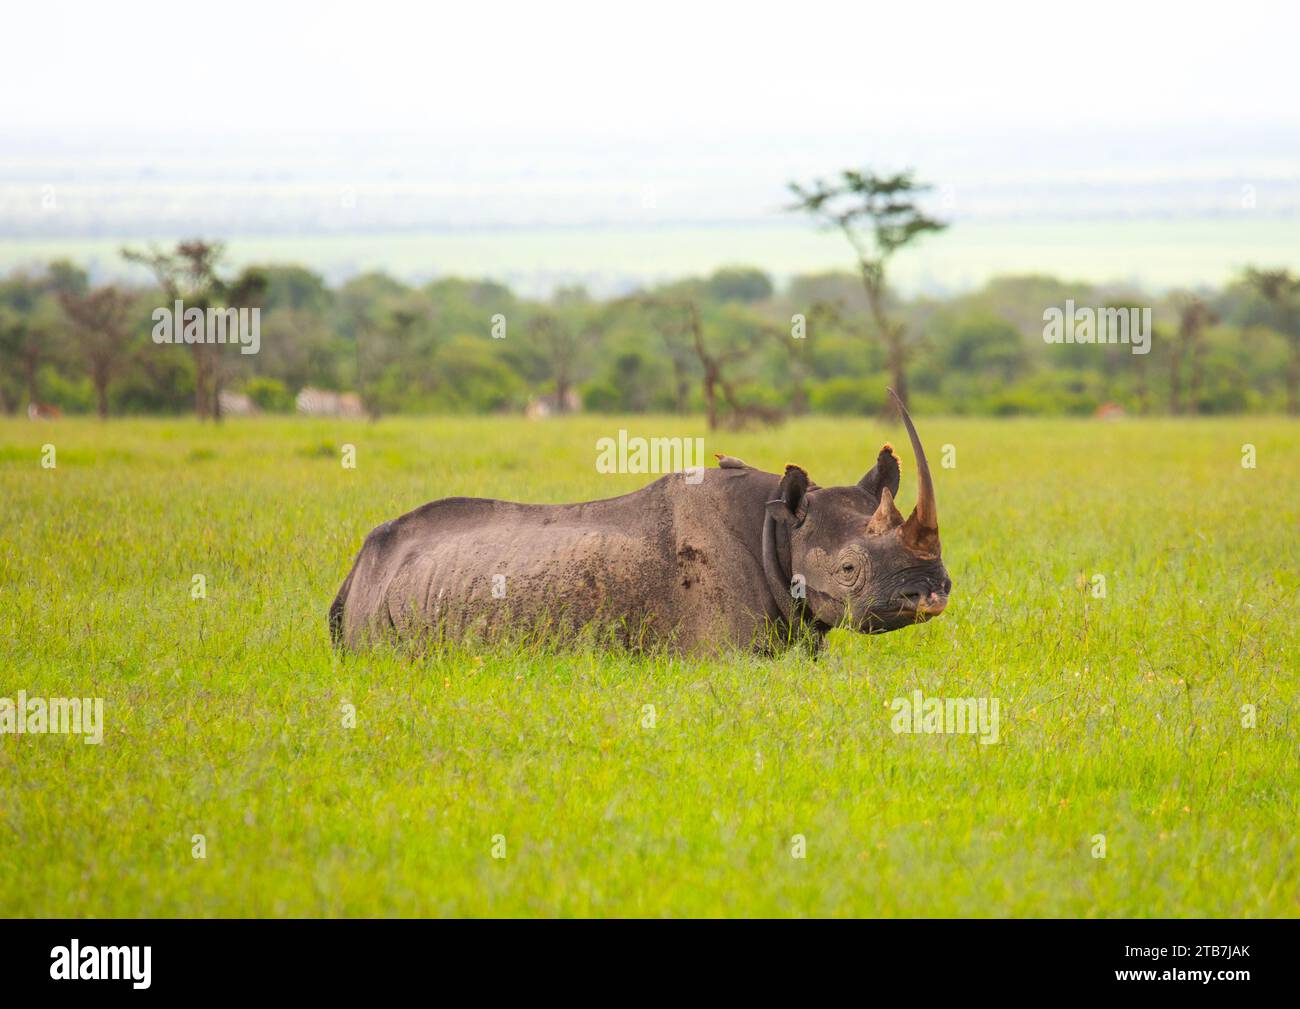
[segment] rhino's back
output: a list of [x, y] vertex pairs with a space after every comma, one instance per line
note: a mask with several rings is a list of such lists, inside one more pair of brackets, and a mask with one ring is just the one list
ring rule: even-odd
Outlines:
[[661, 571], [671, 557], [670, 523], [664, 508], [655, 506], [656, 484], [624, 497], [564, 505], [522, 504], [491, 499], [449, 498], [431, 502], [371, 531], [343, 590], [342, 634], [349, 644], [374, 633], [406, 636], [423, 628], [458, 635], [472, 629], [489, 632], [544, 622], [588, 625], [616, 612], [665, 616], [670, 600]]
[[455, 637], [468, 633], [599, 625], [639, 644], [671, 641], [685, 651], [746, 644], [769, 613], [758, 548], [764, 502], [770, 497], [777, 478], [767, 473], [708, 469], [701, 483], [687, 484], [682, 474], [670, 474], [629, 495], [574, 504], [541, 505], [462, 497], [433, 501], [371, 531], [331, 609], [330, 623], [336, 642], [354, 645], [371, 636], [411, 637], [431, 629]]

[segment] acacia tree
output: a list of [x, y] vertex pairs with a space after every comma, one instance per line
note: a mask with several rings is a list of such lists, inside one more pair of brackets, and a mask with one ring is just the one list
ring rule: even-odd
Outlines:
[[[218, 266], [224, 253], [223, 243], [195, 239], [178, 242], [173, 252], [152, 248], [146, 252], [124, 248], [121, 253], [126, 260], [147, 266], [154, 274], [158, 284], [172, 302], [183, 301], [186, 311], [197, 309], [206, 315], [208, 309], [216, 307], [253, 307], [264, 295], [268, 284], [265, 272], [256, 268], [245, 269], [234, 281], [225, 281], [218, 273]], [[224, 346], [201, 340], [188, 344], [195, 366], [195, 407], [198, 418], [220, 420], [220, 394], [224, 380], [221, 357]]]
[[72, 348], [84, 361], [95, 392], [98, 416], [105, 420], [108, 415], [108, 385], [126, 356], [129, 337], [128, 319], [133, 299], [129, 293], [111, 285], [85, 292], [64, 291], [59, 294], [60, 304], [71, 325], [73, 338]]
[[[173, 252], [152, 248], [146, 252], [124, 248], [121, 253], [127, 261], [140, 263], [152, 271], [158, 284], [171, 302], [183, 301], [187, 310], [193, 308], [205, 312], [216, 296], [216, 268], [224, 250], [224, 245], [196, 239], [179, 242]], [[195, 366], [195, 411], [200, 420], [216, 416], [213, 376], [216, 366], [213, 346], [201, 341], [188, 344]]]
[[925, 214], [917, 205], [915, 198], [932, 187], [915, 182], [911, 170], [891, 175], [878, 175], [870, 171], [844, 170], [836, 183], [817, 180], [808, 188], [792, 182], [789, 187], [798, 199], [787, 210], [807, 213], [827, 227], [841, 232], [853, 248], [875, 330], [884, 350], [894, 388], [904, 406], [908, 401], [906, 370], [914, 350], [904, 323], [890, 316], [887, 304], [887, 266], [895, 253], [926, 233], [942, 231], [948, 225]]
[[1268, 303], [1274, 315], [1275, 325], [1288, 342], [1291, 353], [1286, 374], [1287, 412], [1292, 415], [1300, 414], [1300, 276], [1292, 275], [1288, 269], [1263, 270], [1250, 268], [1245, 271], [1245, 279]]

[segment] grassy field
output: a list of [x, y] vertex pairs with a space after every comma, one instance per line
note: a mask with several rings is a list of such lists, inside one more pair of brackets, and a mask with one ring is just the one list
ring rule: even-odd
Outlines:
[[[102, 696], [106, 719], [101, 746], [68, 736], [0, 735], [0, 916], [485, 915], [843, 915], [1290, 916], [1300, 913], [1300, 690], [1300, 426], [1260, 417], [1189, 422], [984, 421], [917, 418], [936, 470], [945, 559], [956, 586], [947, 614], [923, 626], [872, 638], [836, 631], [824, 655], [689, 661], [606, 654], [460, 650], [411, 661], [391, 653], [341, 659], [329, 649], [325, 611], [367, 530], [429, 499], [458, 493], [555, 502], [621, 494], [648, 478], [597, 474], [594, 441], [607, 434], [700, 435], [699, 421], [641, 418], [525, 422], [514, 419], [395, 419], [374, 424], [268, 419], [202, 427], [191, 421], [0, 421], [0, 696]], [[820, 484], [855, 482], [883, 440], [907, 439], [870, 422], [813, 419], [769, 431], [708, 436], [705, 445], [770, 470], [798, 460]], [[1001, 726], [996, 746], [967, 735], [895, 735], [889, 702], [920, 688], [928, 696], [998, 698]], [[904, 511], [915, 493], [910, 453], [904, 450]], [[956, 447], [956, 468], [937, 468], [943, 444]], [[340, 465], [342, 444], [356, 445], [356, 469]], [[1256, 446], [1257, 468], [1242, 468], [1243, 443]], [[41, 468], [44, 444], [56, 446], [56, 468]], [[206, 598], [192, 599], [193, 575], [205, 576]]]

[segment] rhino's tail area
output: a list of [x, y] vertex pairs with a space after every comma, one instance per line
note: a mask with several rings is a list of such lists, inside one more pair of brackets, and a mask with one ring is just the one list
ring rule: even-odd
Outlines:
[[329, 609], [328, 623], [332, 645], [336, 650], [341, 648], [343, 643], [344, 617], [345, 607], [356, 566], [355, 562], [341, 586]]

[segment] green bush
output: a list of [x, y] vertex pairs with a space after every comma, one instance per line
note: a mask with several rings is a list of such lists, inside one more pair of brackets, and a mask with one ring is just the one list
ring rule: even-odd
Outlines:
[[585, 384], [580, 390], [581, 401], [585, 410], [596, 413], [617, 413], [622, 412], [622, 399], [618, 391], [611, 383], [598, 381]]
[[844, 415], [871, 416], [880, 413], [884, 408], [888, 381], [883, 375], [870, 378], [833, 378], [810, 387], [810, 403], [813, 411]]
[[294, 397], [282, 382], [277, 379], [264, 376], [258, 376], [249, 380], [244, 387], [244, 392], [262, 411], [270, 413], [285, 413], [292, 412], [294, 408]]

